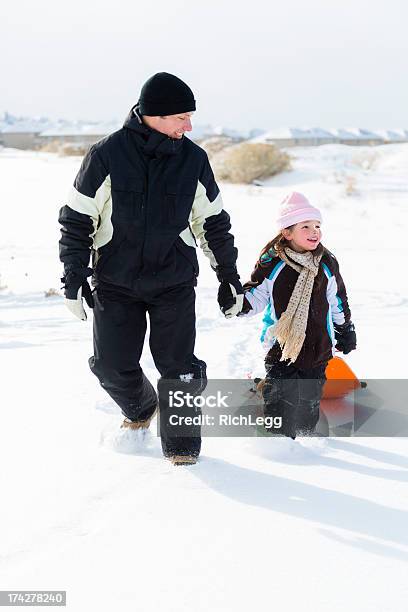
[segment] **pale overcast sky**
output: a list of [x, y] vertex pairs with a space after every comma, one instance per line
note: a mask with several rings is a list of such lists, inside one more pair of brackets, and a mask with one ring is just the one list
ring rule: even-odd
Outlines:
[[142, 84], [151, 74], [161, 71], [172, 72], [185, 80], [194, 91], [197, 102], [196, 124], [209, 123], [241, 128], [313, 125], [323, 126], [408, 127], [407, 31], [408, 7], [406, 0], [264, 0], [160, 0], [139, 2], [135, 0], [70, 0], [63, 2], [52, 0], [20, 0], [3, 6], [1, 15], [0, 60], [1, 87], [0, 108], [14, 114], [93, 119], [123, 119], [137, 98]]

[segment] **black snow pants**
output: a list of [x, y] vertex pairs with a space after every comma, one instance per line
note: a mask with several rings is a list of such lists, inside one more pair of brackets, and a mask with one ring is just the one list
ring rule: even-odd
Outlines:
[[270, 364], [266, 362], [266, 376], [262, 391], [264, 403], [264, 414], [273, 418], [282, 417], [282, 428], [270, 432], [279, 433], [294, 438], [298, 435], [309, 435], [313, 433], [319, 420], [320, 412], [320, 402], [324, 384], [326, 380], [325, 372], [327, 363], [308, 370], [301, 370], [284, 362]]
[[[101, 385], [119, 406], [125, 416], [134, 421], [143, 420], [151, 416], [158, 405], [160, 414], [160, 430], [163, 452], [166, 456], [174, 454], [199, 454], [201, 445], [200, 427], [190, 427], [187, 436], [174, 435], [167, 425], [169, 410], [169, 391], [189, 392], [194, 386], [196, 396], [205, 386], [206, 376], [206, 364], [194, 356], [195, 334], [195, 288], [190, 284], [184, 284], [163, 290], [145, 293], [137, 297], [130, 297], [111, 290], [97, 288], [94, 292], [93, 326], [94, 344], [94, 354], [89, 360], [90, 368], [99, 380]], [[146, 314], [149, 314], [150, 330], [149, 344], [154, 363], [161, 376], [158, 385], [159, 399], [154, 388], [143, 372], [140, 363], [147, 327]], [[172, 408], [172, 413], [178, 412]]]

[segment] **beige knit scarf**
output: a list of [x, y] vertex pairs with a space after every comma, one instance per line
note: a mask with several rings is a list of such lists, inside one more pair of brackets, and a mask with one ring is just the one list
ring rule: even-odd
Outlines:
[[280, 258], [299, 273], [299, 276], [291, 296], [286, 310], [275, 324], [268, 329], [268, 338], [276, 338], [282, 349], [282, 355], [280, 361], [290, 360], [289, 364], [294, 363], [298, 356], [305, 341], [310, 301], [315, 278], [319, 269], [319, 265], [322, 253], [314, 256], [313, 252], [299, 253], [294, 251], [287, 246], [279, 254]]

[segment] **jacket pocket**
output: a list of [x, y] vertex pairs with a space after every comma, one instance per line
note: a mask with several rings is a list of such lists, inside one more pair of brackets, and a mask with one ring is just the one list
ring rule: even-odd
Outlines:
[[99, 275], [104, 267], [105, 267], [110, 258], [115, 255], [124, 242], [125, 240], [124, 238], [115, 245], [111, 242], [105, 247], [103, 251], [102, 250], [98, 250], [95, 261], [94, 270], [94, 275]]
[[139, 177], [129, 177], [112, 178], [112, 214], [114, 218], [133, 220], [141, 219], [143, 215], [144, 197], [144, 187], [143, 182]]
[[182, 224], [187, 224], [189, 215], [193, 204], [197, 186], [197, 180], [188, 178], [185, 178], [178, 181], [175, 179], [169, 179], [166, 183], [166, 213], [167, 221], [171, 224], [179, 225]]
[[178, 237], [175, 243], [175, 246], [177, 250], [187, 261], [193, 268], [195, 276], [198, 276], [199, 271], [198, 258], [197, 260], [196, 248], [186, 245], [182, 239]]

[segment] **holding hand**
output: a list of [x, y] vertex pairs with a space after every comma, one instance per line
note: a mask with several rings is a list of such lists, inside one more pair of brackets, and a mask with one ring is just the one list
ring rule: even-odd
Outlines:
[[221, 310], [227, 319], [238, 315], [242, 311], [244, 295], [242, 286], [237, 275], [236, 277], [221, 281], [218, 292], [218, 302]]
[[339, 325], [334, 324], [335, 330], [335, 338], [337, 342], [335, 348], [340, 351], [346, 354], [356, 349], [356, 334], [354, 325], [350, 320], [350, 322]]
[[91, 268], [79, 268], [70, 270], [60, 279], [64, 283], [65, 303], [72, 314], [81, 320], [85, 321], [87, 317], [86, 313], [83, 307], [82, 298], [83, 296], [90, 308], [94, 308], [94, 303], [91, 289], [86, 279], [87, 277], [92, 275], [93, 271]]

